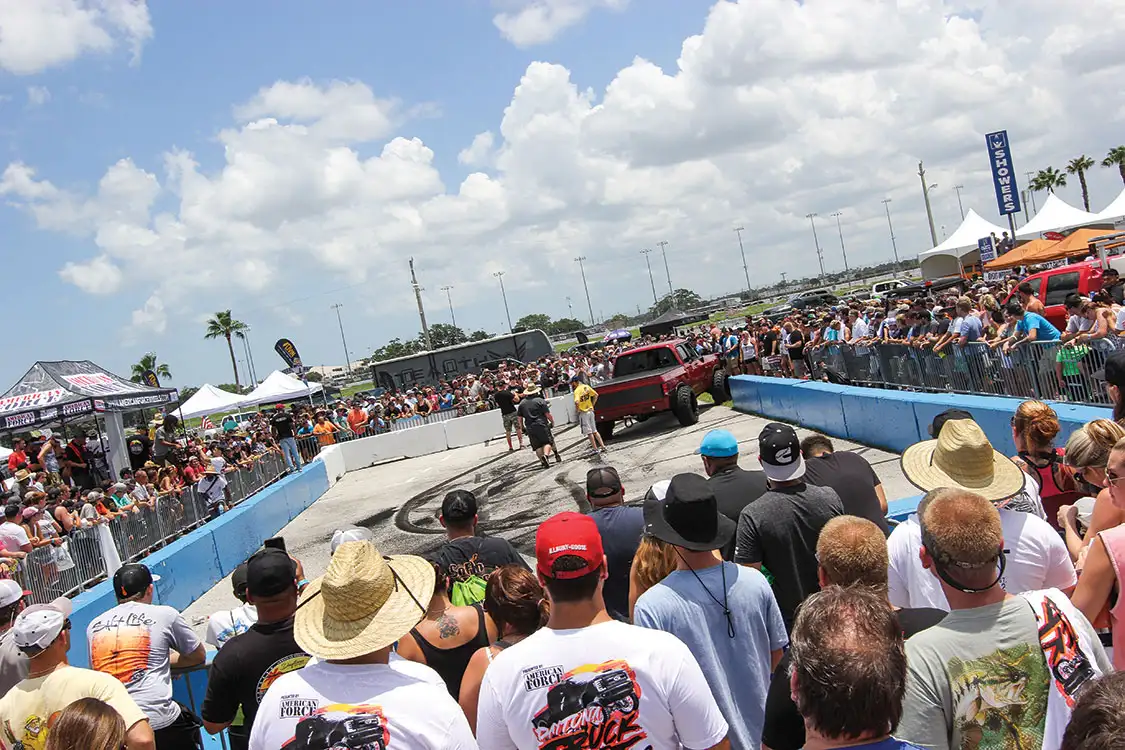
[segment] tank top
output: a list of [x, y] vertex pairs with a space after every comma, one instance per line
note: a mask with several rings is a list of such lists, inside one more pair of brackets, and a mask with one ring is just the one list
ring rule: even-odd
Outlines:
[[[1059, 508], [1064, 505], [1073, 505], [1082, 495], [1073, 476], [1061, 461], [1064, 453], [1060, 448], [1050, 453], [1032, 455], [1025, 452], [1018, 453], [1017, 464], [1038, 484], [1040, 497], [1048, 522], [1058, 529], [1057, 518]], [[1046, 465], [1040, 466], [1033, 461], [1047, 460]]]
[[1125, 669], [1125, 596], [1121, 596], [1123, 577], [1123, 568], [1125, 568], [1125, 525], [1121, 525], [1099, 532], [1099, 535], [1108, 555], [1117, 580], [1116, 588], [1119, 593], [1116, 602], [1109, 611], [1112, 629], [1113, 663], [1115, 670]]
[[459, 698], [462, 679], [471, 658], [478, 649], [489, 645], [489, 638], [483, 608], [474, 606], [478, 616], [478, 632], [471, 640], [459, 646], [448, 648], [438, 648], [429, 643], [415, 628], [409, 632], [424, 655], [428, 666], [433, 669], [442, 677], [450, 693], [455, 699]]

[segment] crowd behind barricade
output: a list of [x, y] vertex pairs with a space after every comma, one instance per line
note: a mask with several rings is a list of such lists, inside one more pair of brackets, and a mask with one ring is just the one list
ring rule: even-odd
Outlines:
[[730, 431], [712, 430], [700, 441], [701, 471], [663, 479], [628, 501], [619, 473], [606, 464], [588, 470], [584, 492], [591, 511], [558, 513], [537, 526], [532, 568], [507, 540], [480, 533], [481, 506], [474, 493], [457, 488], [445, 495], [438, 518], [446, 538], [424, 557], [377, 549], [367, 528], [341, 528], [326, 542], [332, 557], [323, 575], [311, 579], [278, 539], [256, 553], [231, 576], [240, 607], [211, 615], [205, 642], [217, 648], [199, 718], [170, 698], [169, 667], [201, 663], [204, 649], [174, 609], [152, 605], [154, 576], [142, 565], [126, 565], [113, 580], [119, 606], [96, 619], [87, 630], [94, 672], [67, 667], [69, 601], [23, 608], [19, 585], [0, 584], [0, 743], [47, 747], [77, 714], [102, 717], [115, 749], [193, 747], [200, 731], [227, 731], [232, 750], [320, 750], [337, 747], [431, 749], [729, 748], [915, 750], [919, 748], [1028, 748], [1100, 750], [1125, 746], [1125, 681], [1116, 673], [1125, 663], [1121, 595], [1125, 537], [1125, 428], [1111, 419], [1094, 419], [1057, 446], [1059, 419], [1048, 403], [1027, 400], [1012, 415], [1013, 457], [999, 454], [968, 411], [950, 409], [934, 418], [928, 439], [906, 449], [900, 462], [904, 476], [926, 494], [907, 521], [890, 523], [881, 480], [862, 456], [781, 423], [766, 424], [757, 439], [756, 467], [740, 466], [740, 443]]

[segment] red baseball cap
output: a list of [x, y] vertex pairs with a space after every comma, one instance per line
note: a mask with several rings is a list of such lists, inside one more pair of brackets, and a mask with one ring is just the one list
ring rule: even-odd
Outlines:
[[[604, 554], [601, 537], [595, 522], [591, 516], [571, 511], [557, 514], [541, 523], [537, 530], [536, 541], [537, 570], [542, 577], [562, 580], [578, 578], [592, 572], [604, 563]], [[580, 557], [586, 564], [576, 570], [556, 571], [554, 567], [557, 560], [565, 556]]]

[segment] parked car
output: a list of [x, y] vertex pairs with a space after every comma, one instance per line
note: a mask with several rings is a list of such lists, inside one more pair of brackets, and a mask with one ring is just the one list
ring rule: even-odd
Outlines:
[[836, 295], [826, 289], [815, 289], [797, 295], [789, 300], [789, 306], [793, 309], [800, 310], [810, 307], [835, 304], [839, 301]]
[[597, 428], [603, 439], [610, 439], [617, 421], [629, 417], [646, 418], [652, 414], [671, 410], [683, 426], [694, 424], [698, 421], [698, 394], [709, 392], [716, 403], [723, 403], [729, 396], [726, 372], [718, 355], [712, 354], [699, 355], [692, 344], [682, 340], [675, 340], [629, 350], [617, 356], [613, 363], [613, 379], [595, 385], [599, 396], [595, 409]]
[[892, 291], [901, 287], [907, 286], [907, 282], [897, 279], [878, 281], [871, 285], [871, 298], [882, 298]]

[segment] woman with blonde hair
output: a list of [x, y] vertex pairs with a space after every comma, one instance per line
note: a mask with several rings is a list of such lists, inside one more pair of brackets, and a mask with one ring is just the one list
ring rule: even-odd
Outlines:
[[88, 697], [73, 702], [63, 710], [50, 728], [44, 750], [120, 750], [125, 747], [126, 729], [124, 721], [115, 709], [99, 699]]
[[1064, 505], [1059, 508], [1057, 519], [1065, 534], [1066, 542], [1071, 557], [1080, 564], [1086, 549], [1098, 532], [1118, 525], [1125, 521], [1125, 513], [1113, 504], [1107, 487], [1106, 470], [1111, 450], [1125, 435], [1125, 427], [1109, 419], [1097, 419], [1086, 424], [1071, 435], [1067, 442], [1065, 458], [1068, 466], [1072, 468], [1080, 493], [1096, 496], [1084, 535], [1079, 528], [1079, 505]]
[[1012, 459], [1035, 483], [1048, 521], [1055, 524], [1060, 506], [1073, 504], [1080, 496], [1073, 472], [1063, 462], [1064, 452], [1054, 446], [1054, 441], [1061, 429], [1056, 412], [1044, 402], [1029, 399], [1019, 406], [1011, 420], [1012, 434], [1018, 453]]
[[641, 595], [661, 581], [677, 568], [676, 550], [672, 545], [647, 535], [643, 535], [634, 556], [630, 572], [628, 606], [631, 620], [636, 602]]

